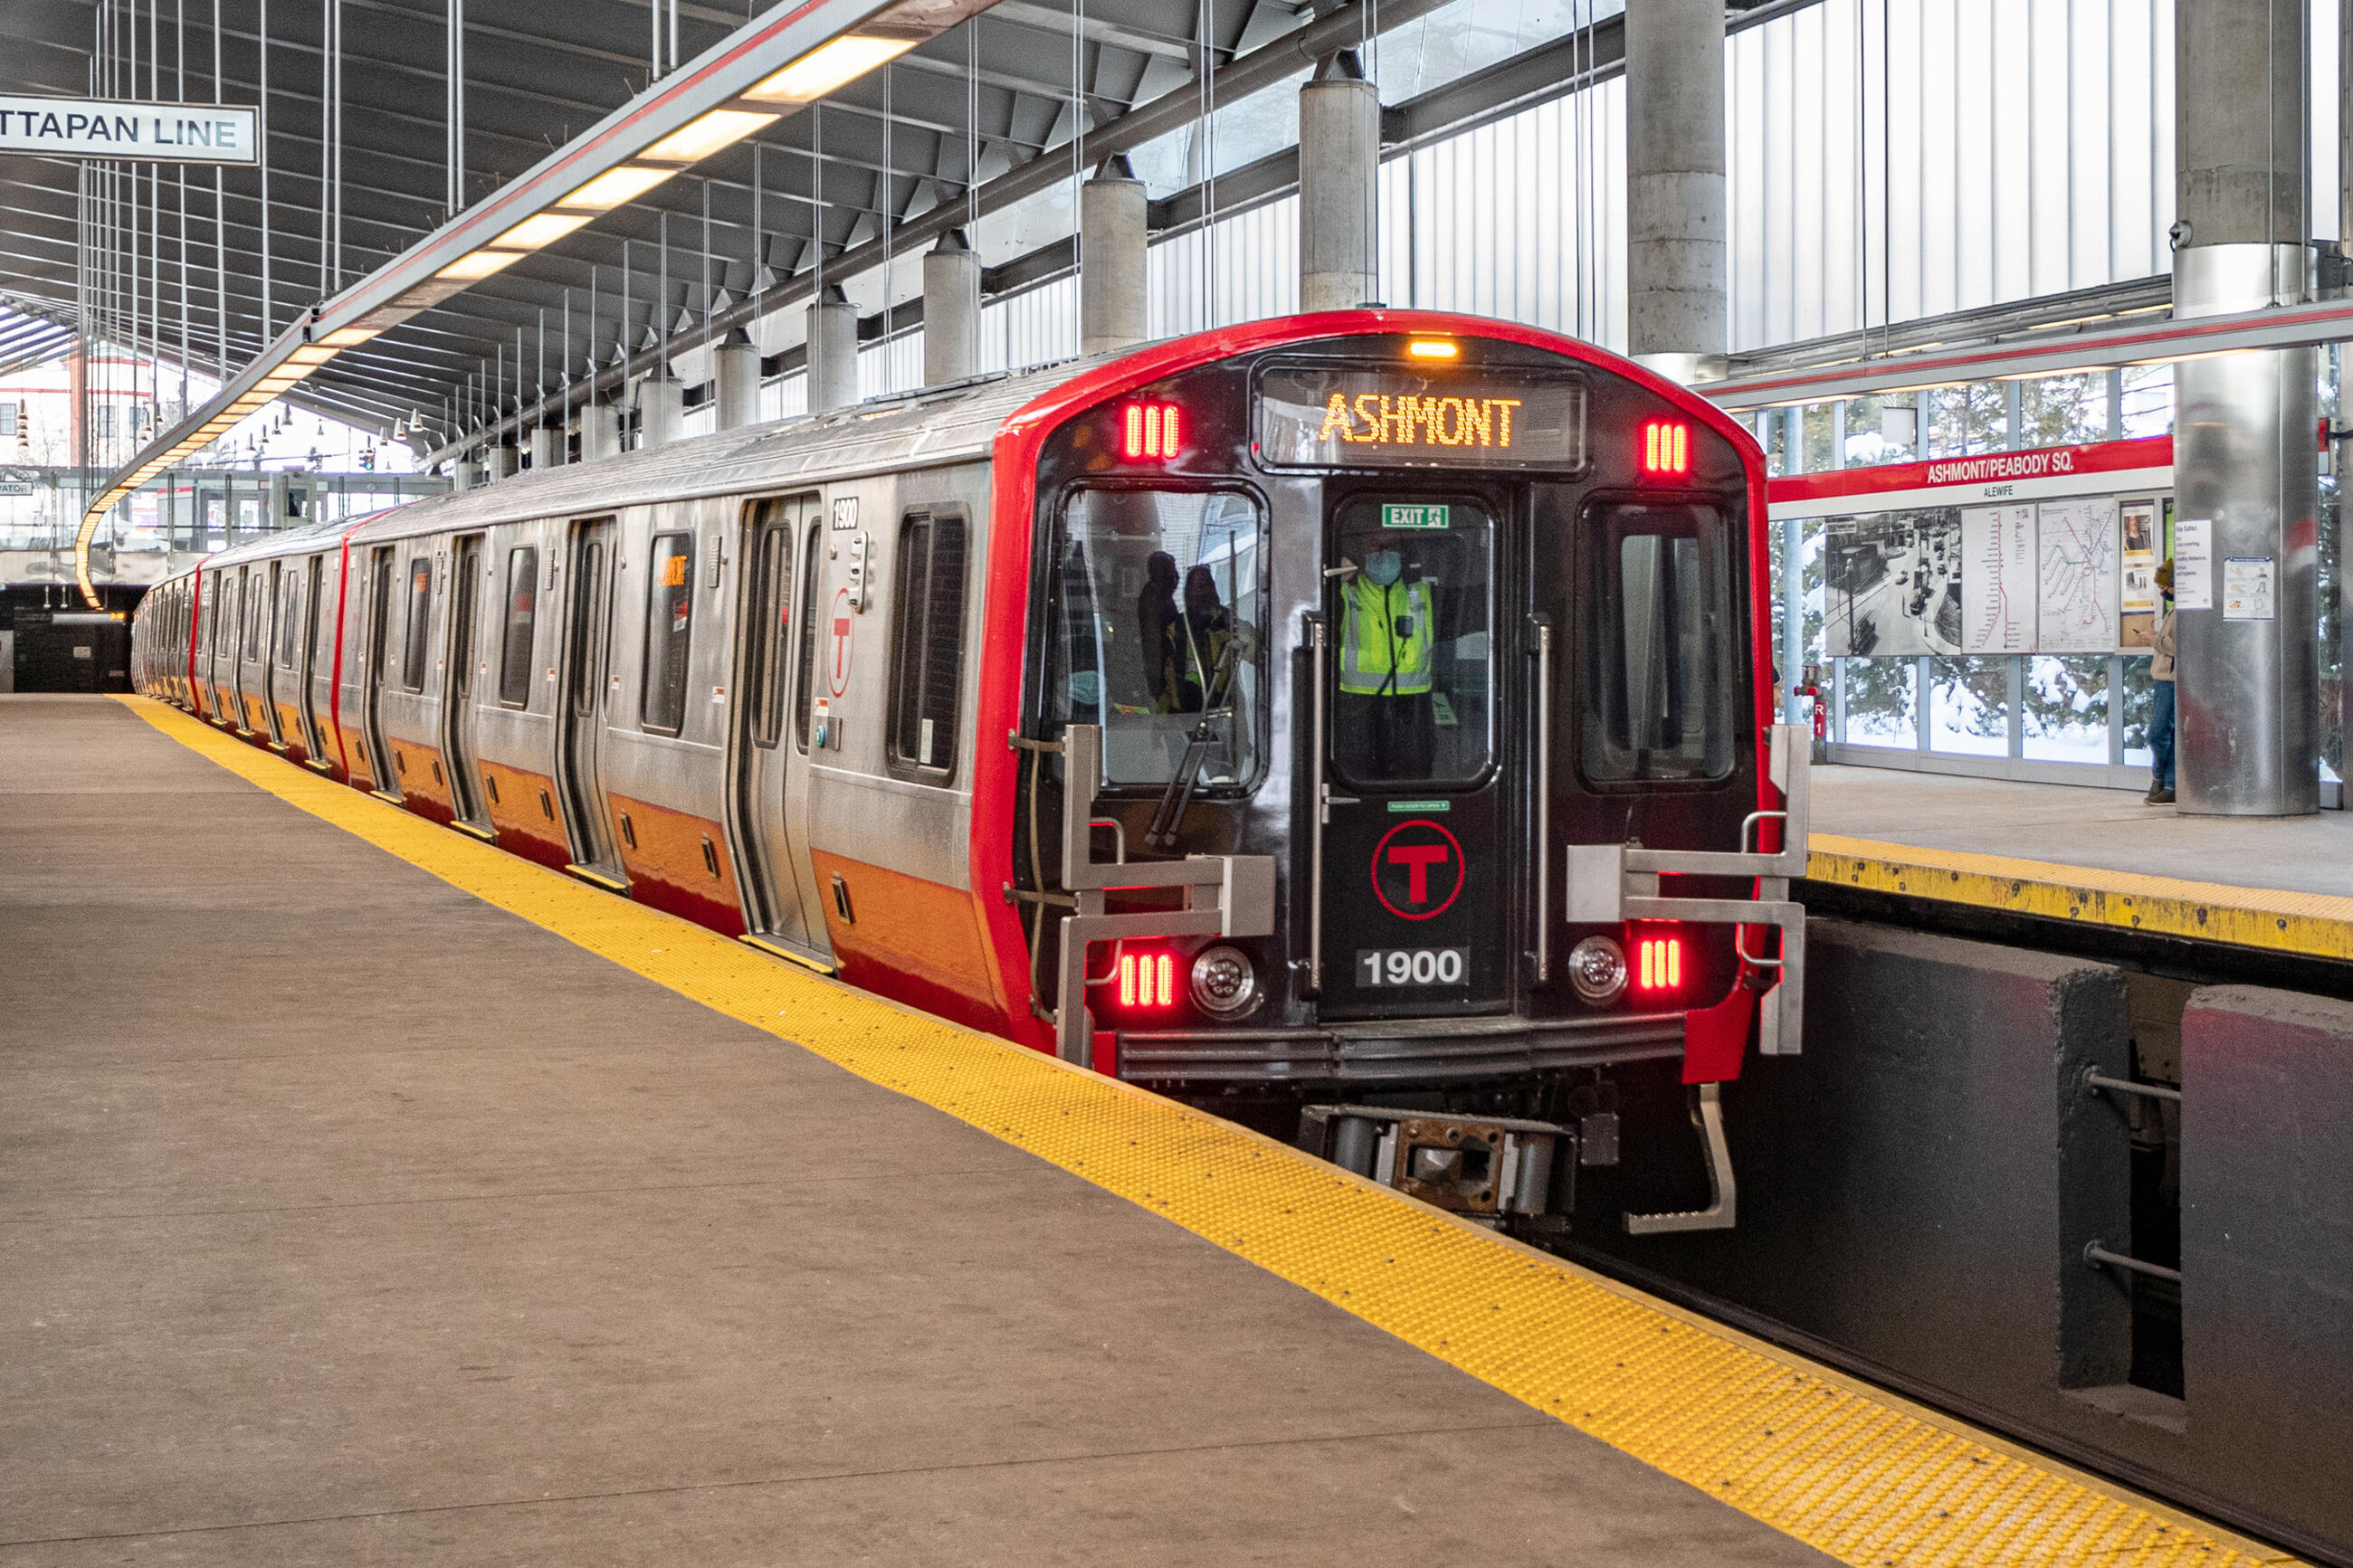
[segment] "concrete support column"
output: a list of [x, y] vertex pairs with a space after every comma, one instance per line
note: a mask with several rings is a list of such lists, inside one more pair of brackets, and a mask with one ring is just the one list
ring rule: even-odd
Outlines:
[[638, 406], [639, 416], [638, 450], [650, 450], [671, 443], [679, 437], [683, 414], [683, 385], [671, 376], [649, 374], [639, 380], [638, 387]]
[[[2184, 814], [2256, 816], [2309, 814], [2318, 808], [2316, 351], [2297, 349], [2181, 363], [2175, 367], [2175, 538], [2177, 608], [2178, 798]], [[2307, 296], [2306, 76], [2308, 66], [2306, 10], [2290, 0], [2200, 0], [2177, 15], [2177, 201], [2174, 314], [2180, 320], [2298, 301]]]
[[1373, 300], [1377, 294], [1377, 177], [1380, 140], [1380, 107], [1376, 85], [1364, 78], [1355, 52], [1343, 51], [1320, 61], [1313, 79], [1300, 89], [1300, 309], [1304, 312], [1352, 308]]
[[453, 490], [463, 492], [476, 487], [484, 481], [484, 467], [479, 459], [470, 455], [458, 459], [451, 464], [450, 478]]
[[1124, 155], [1111, 157], [1082, 188], [1081, 352], [1086, 354], [1116, 350], [1145, 341], [1148, 333], [1145, 258], [1147, 229], [1147, 201], [1145, 186], [1134, 174]]
[[598, 461], [617, 456], [620, 451], [619, 410], [610, 403], [592, 403], [580, 410], [580, 450], [582, 462]]
[[513, 476], [519, 470], [518, 453], [513, 446], [501, 443], [489, 447], [485, 453], [485, 478], [488, 482], [495, 482]]
[[980, 335], [981, 264], [961, 229], [952, 229], [923, 258], [924, 383], [932, 386], [960, 381], [980, 374]]
[[852, 405], [859, 401], [856, 310], [838, 286], [830, 287], [807, 307], [807, 405], [810, 413], [820, 413]]
[[715, 430], [732, 430], [758, 423], [761, 384], [761, 354], [756, 345], [740, 326], [714, 352]]
[[563, 464], [565, 457], [565, 433], [562, 426], [543, 426], [532, 428], [528, 435], [530, 467], [535, 472], [543, 472]]
[[1723, 0], [1630, 0], [1626, 12], [1628, 323], [1630, 357], [1683, 384], [1722, 376], [1728, 350], [1724, 13]]

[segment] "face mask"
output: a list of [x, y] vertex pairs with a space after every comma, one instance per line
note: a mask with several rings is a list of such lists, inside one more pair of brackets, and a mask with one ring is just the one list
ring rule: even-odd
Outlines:
[[1378, 550], [1368, 553], [1364, 569], [1366, 577], [1377, 585], [1386, 587], [1396, 583], [1401, 574], [1402, 565], [1400, 554], [1394, 550]]

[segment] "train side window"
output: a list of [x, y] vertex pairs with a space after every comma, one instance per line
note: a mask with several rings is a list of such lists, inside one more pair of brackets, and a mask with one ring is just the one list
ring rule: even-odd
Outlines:
[[793, 519], [804, 507], [799, 500], [782, 499], [763, 501], [755, 510], [746, 537], [754, 541], [752, 563], [751, 625], [744, 629], [744, 663], [738, 694], [752, 718], [751, 731], [754, 743], [761, 749], [774, 749], [781, 738], [783, 727], [782, 699], [791, 646]]
[[210, 574], [210, 585], [206, 599], [211, 626], [210, 652], [216, 659], [226, 652], [227, 618], [222, 614], [223, 592], [222, 574], [216, 571]]
[[[1229, 794], [1254, 784], [1265, 752], [1263, 566], [1267, 556], [1265, 515], [1250, 495], [1229, 489], [1078, 489], [1064, 505], [1050, 586], [1043, 711], [1050, 737], [1071, 722], [1102, 725], [1105, 778], [1111, 785], [1164, 786], [1192, 754], [1200, 790]], [[1213, 731], [1205, 750], [1191, 744], [1206, 716]]]
[[892, 761], [904, 767], [953, 772], [961, 677], [966, 546], [965, 520], [958, 510], [913, 510], [902, 518], [898, 539], [890, 749]]
[[292, 671], [298, 667], [301, 648], [301, 577], [290, 570], [284, 575], [283, 601], [280, 609], [279, 665]]
[[243, 587], [245, 643], [243, 658], [248, 662], [259, 662], [264, 650], [266, 614], [266, 596], [261, 588], [259, 576], [250, 574], [246, 576]]
[[681, 731], [686, 704], [693, 588], [693, 535], [681, 531], [658, 534], [652, 542], [641, 704], [643, 728], [650, 731], [675, 735]]
[[432, 579], [432, 565], [429, 556], [418, 555], [410, 563], [407, 614], [406, 619], [403, 684], [407, 691], [421, 692], [425, 688]]
[[796, 728], [797, 750], [806, 754], [809, 747], [814, 684], [817, 671], [817, 597], [819, 588], [819, 552], [828, 529], [820, 517], [808, 530], [803, 564], [801, 609], [797, 657], [797, 683], [796, 694]]
[[538, 588], [538, 552], [535, 547], [518, 547], [510, 551], [507, 601], [502, 637], [499, 699], [501, 704], [514, 709], [529, 705], [534, 658], [535, 615]]
[[1582, 771], [1595, 783], [1721, 780], [1732, 772], [1745, 663], [1733, 616], [1727, 527], [1717, 510], [1696, 504], [1604, 503], [1587, 514], [1583, 656], [1578, 661]]

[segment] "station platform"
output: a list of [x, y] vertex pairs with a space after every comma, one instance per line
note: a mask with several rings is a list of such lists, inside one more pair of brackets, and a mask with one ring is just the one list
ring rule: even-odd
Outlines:
[[2207, 818], [2145, 804], [2137, 791], [1982, 779], [1852, 765], [1813, 769], [1810, 876], [1811, 880], [2030, 916], [2112, 926], [2305, 958], [2353, 962], [2353, 814], [2334, 811], [2294, 818]]
[[1198, 1111], [897, 1007], [498, 852], [138, 700], [0, 698], [0, 927], [11, 978], [0, 1052], [0, 1563], [992, 1563], [2200, 1564], [2289, 1562], [2283, 1554], [1442, 1214]]

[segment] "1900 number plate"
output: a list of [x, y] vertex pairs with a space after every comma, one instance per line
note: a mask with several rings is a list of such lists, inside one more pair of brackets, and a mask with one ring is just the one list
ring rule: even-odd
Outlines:
[[1358, 950], [1356, 960], [1357, 984], [1363, 987], [1461, 986], [1469, 984], [1470, 949], [1463, 948], [1405, 950]]

